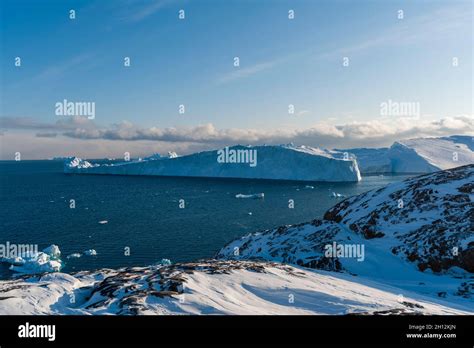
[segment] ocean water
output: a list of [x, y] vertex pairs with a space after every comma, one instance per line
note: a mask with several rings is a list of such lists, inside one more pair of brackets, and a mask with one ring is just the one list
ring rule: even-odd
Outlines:
[[[68, 272], [106, 267], [141, 266], [152, 264], [166, 258], [176, 263], [211, 257], [229, 241], [245, 234], [286, 224], [299, 223], [322, 217], [325, 211], [340, 200], [331, 197], [332, 191], [349, 196], [354, 195], [408, 178], [405, 176], [368, 176], [358, 183], [310, 183], [251, 180], [158, 177], [70, 175], [62, 174], [62, 161], [1, 161], [0, 166], [0, 218], [1, 222], [0, 243], [37, 244], [40, 249], [56, 243], [61, 249], [65, 266], [63, 271]], [[65, 259], [66, 255], [84, 251], [89, 249], [96, 249], [98, 256], [86, 256], [76, 259]], [[261, 193], [266, 194], [264, 199], [236, 199], [235, 194]], [[0, 264], [0, 278], [7, 278], [13, 275], [6, 264]], [[289, 209], [287, 202], [294, 199], [294, 209]], [[75, 199], [75, 209], [70, 208], [70, 199]], [[182, 198], [186, 207], [182, 210], [179, 205]], [[125, 248], [129, 248], [131, 255], [125, 255]], [[98, 223], [107, 219], [107, 225]]]

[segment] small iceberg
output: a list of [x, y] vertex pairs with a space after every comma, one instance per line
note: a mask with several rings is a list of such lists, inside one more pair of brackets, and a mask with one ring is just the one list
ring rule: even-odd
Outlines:
[[67, 259], [74, 258], [79, 258], [83, 255], [79, 253], [73, 253], [69, 255], [68, 254]]
[[65, 160], [64, 165], [66, 170], [67, 169], [83, 169], [92, 168], [97, 166], [99, 165], [94, 165], [87, 161], [81, 159], [77, 157], [70, 157], [66, 159]]
[[342, 194], [334, 192], [331, 193], [333, 194], [329, 195], [334, 198], [345, 198], [346, 196]]
[[103, 220], [98, 222], [100, 224], [107, 224], [108, 222], [108, 220]]
[[254, 194], [237, 194], [236, 193], [235, 198], [244, 199], [242, 198], [255, 199], [263, 199], [264, 197], [264, 193], [258, 193]]
[[89, 256], [96, 256], [97, 254], [96, 250], [94, 249], [91, 249], [84, 251], [84, 255]]
[[48, 247], [44, 249], [43, 248], [43, 252], [47, 254], [53, 258], [58, 259], [60, 258], [61, 252], [58, 246], [53, 244]]
[[158, 264], [165, 266], [168, 266], [172, 264], [171, 260], [163, 258]]
[[60, 257], [61, 253], [58, 246], [52, 245], [39, 252], [25, 252], [14, 257], [6, 258], [1, 258], [0, 261], [12, 264], [9, 269], [16, 272], [27, 274], [34, 274], [50, 272], [59, 272], [63, 266]]
[[307, 186], [306, 184], [305, 189], [314, 189], [314, 186], [308, 185]]

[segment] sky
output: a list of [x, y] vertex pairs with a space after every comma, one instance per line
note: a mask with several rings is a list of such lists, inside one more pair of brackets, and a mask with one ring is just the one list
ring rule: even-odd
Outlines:
[[[403, 0], [320, 1], [316, 0], [108, 0], [94, 1], [42, 0], [3, 0], [0, 4], [1, 17], [0, 76], [0, 159], [12, 159], [18, 151], [24, 160], [76, 155], [87, 158], [120, 157], [127, 151], [132, 157], [174, 151], [183, 154], [235, 144], [271, 144], [288, 143], [333, 148], [390, 146], [393, 141], [412, 137], [463, 134], [474, 135], [473, 86], [473, 1]], [[95, 119], [89, 119], [83, 115], [56, 115], [56, 103], [64, 101], [95, 103]], [[390, 101], [395, 105], [416, 105], [419, 112], [401, 116], [394, 110], [388, 114], [381, 112], [381, 105]], [[130, 57], [130, 66], [124, 66], [124, 57]], [[70, 18], [70, 10], [75, 10], [75, 19]], [[184, 10], [184, 19], [179, 18], [180, 10]], [[289, 18], [290, 10], [294, 11], [294, 18]], [[234, 65], [237, 56], [240, 64]]]

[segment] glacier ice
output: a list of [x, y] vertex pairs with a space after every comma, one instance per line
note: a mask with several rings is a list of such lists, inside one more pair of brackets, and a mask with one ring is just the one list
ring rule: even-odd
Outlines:
[[336, 152], [304, 146], [285, 145], [273, 146], [269, 145], [259, 146], [247, 146], [238, 145], [228, 148], [237, 151], [244, 151], [250, 149], [258, 154], [258, 165], [253, 167], [246, 163], [218, 163], [218, 150], [206, 151], [178, 157], [171, 155], [169, 157], [153, 156], [153, 160], [145, 158], [140, 161], [132, 161], [117, 163], [113, 166], [109, 165], [92, 164], [75, 157], [66, 161], [64, 168], [65, 173], [97, 174], [137, 175], [172, 176], [197, 177], [236, 178], [311, 181], [355, 182], [361, 180], [358, 164], [353, 158], [345, 158]]
[[53, 244], [39, 252], [26, 252], [11, 258], [4, 258], [0, 260], [1, 262], [11, 263], [10, 270], [20, 273], [31, 274], [50, 272], [59, 272], [63, 266], [60, 257], [61, 253], [58, 246]]

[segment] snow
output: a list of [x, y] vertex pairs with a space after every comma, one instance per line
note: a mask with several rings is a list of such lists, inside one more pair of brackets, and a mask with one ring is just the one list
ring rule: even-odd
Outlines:
[[66, 164], [64, 169], [65, 173], [98, 174], [139, 175], [232, 178], [288, 180], [313, 181], [356, 182], [362, 180], [356, 160], [350, 158], [345, 160], [341, 154], [337, 152], [302, 146], [296, 147], [292, 145], [269, 146], [246, 146], [236, 145], [228, 149], [238, 151], [255, 151], [257, 158], [255, 165], [247, 163], [218, 163], [218, 150], [201, 152], [179, 157], [158, 157], [154, 156], [153, 160], [145, 158], [141, 161], [133, 161], [118, 163], [113, 166], [107, 165], [97, 165], [86, 164], [78, 158], [73, 158], [70, 163]]
[[436, 138], [418, 138], [406, 140], [400, 140], [396, 142], [389, 148], [360, 148], [337, 150], [340, 152], [347, 152], [356, 158], [362, 174], [385, 173], [428, 173], [470, 164], [474, 164], [474, 138], [470, 136], [466, 136], [454, 135], [455, 136]]
[[452, 136], [454, 137], [436, 138], [421, 138], [408, 140], [397, 142], [389, 149], [388, 156], [392, 163], [392, 170], [397, 173], [406, 172], [430, 172], [447, 169], [474, 163], [474, 152], [472, 151], [472, 137]]
[[[342, 272], [354, 275], [359, 279], [374, 281], [436, 298], [441, 294], [454, 304], [467, 303], [473, 308], [474, 294], [472, 290], [472, 274], [474, 267], [472, 256], [473, 247], [472, 217], [474, 165], [470, 165], [416, 177], [356, 196], [341, 201], [324, 215], [324, 219], [296, 225], [283, 226], [247, 235], [230, 242], [217, 253], [216, 258], [241, 260], [258, 259], [299, 265], [306, 267]], [[353, 246], [362, 246], [364, 251], [363, 259], [356, 257], [326, 257], [325, 248], [334, 243]], [[400, 199], [404, 204], [399, 207]]]
[[[0, 291], [4, 297], [0, 303], [0, 313], [8, 315], [68, 314], [73, 315], [96, 314], [227, 314], [250, 315], [307, 315], [311, 314], [338, 315], [353, 313], [367, 314], [374, 313], [404, 313], [447, 315], [474, 314], [472, 307], [460, 304], [454, 304], [440, 298], [436, 299], [392, 286], [356, 278], [346, 274], [312, 270], [272, 263], [210, 261], [193, 264], [183, 264], [179, 266], [148, 267], [82, 272], [72, 275], [57, 273], [26, 279], [4, 281], [0, 283]], [[173, 291], [164, 290], [164, 285], [172, 279], [179, 279]]]

